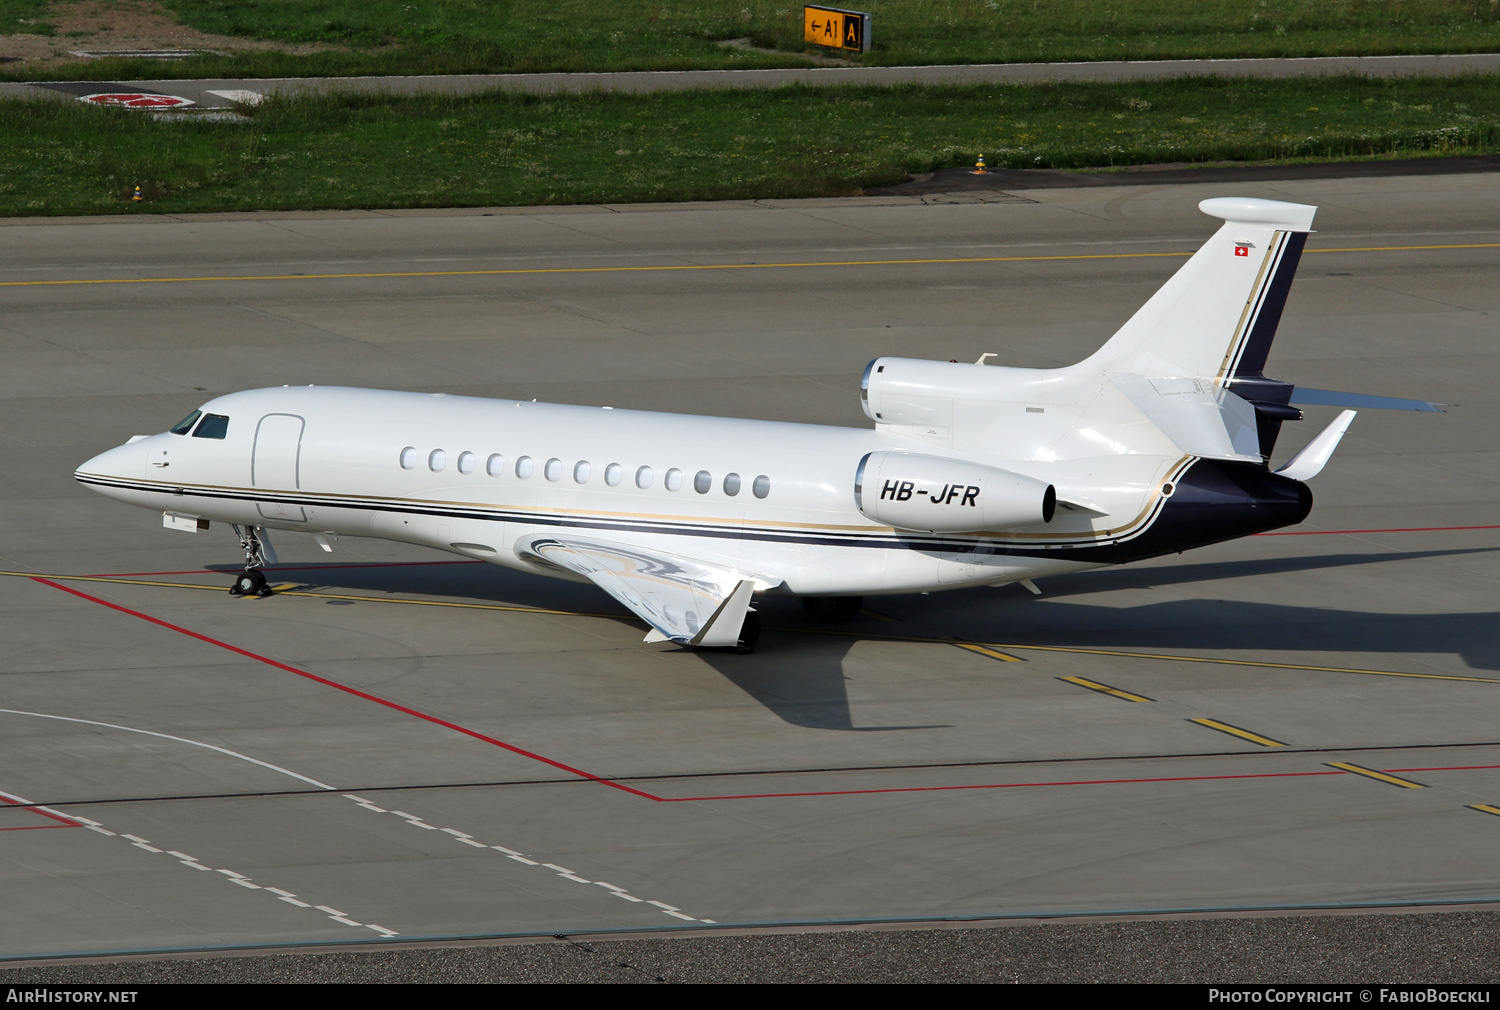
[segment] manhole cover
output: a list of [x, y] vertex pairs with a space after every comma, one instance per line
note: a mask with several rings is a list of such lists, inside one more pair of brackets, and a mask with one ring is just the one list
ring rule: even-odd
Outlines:
[[127, 92], [115, 92], [113, 93], [99, 93], [80, 96], [80, 100], [96, 105], [151, 109], [174, 108], [182, 108], [197, 104], [191, 100], [177, 96], [151, 93]]

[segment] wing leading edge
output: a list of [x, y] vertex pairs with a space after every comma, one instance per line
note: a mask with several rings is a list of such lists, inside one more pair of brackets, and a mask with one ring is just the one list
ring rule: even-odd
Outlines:
[[696, 561], [609, 542], [568, 536], [539, 535], [517, 542], [517, 553], [538, 562], [573, 572], [590, 580], [648, 623], [654, 629], [646, 637], [645, 642], [672, 641], [688, 645], [728, 648], [737, 645], [757, 582], [742, 575]]

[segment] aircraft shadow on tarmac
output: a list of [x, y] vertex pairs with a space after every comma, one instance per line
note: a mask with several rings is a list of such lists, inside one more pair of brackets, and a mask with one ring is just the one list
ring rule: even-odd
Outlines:
[[[1408, 552], [1354, 553], [1100, 570], [1047, 580], [1045, 595], [1032, 598], [1011, 587], [874, 600], [877, 609], [899, 619], [890, 624], [863, 617], [837, 628], [849, 637], [803, 636], [797, 629], [830, 630], [806, 623], [796, 600], [771, 598], [756, 603], [768, 629], [755, 656], [705, 650], [698, 653], [707, 665], [788, 724], [819, 730], [870, 732], [947, 728], [940, 725], [854, 726], [845, 667], [849, 650], [864, 637], [907, 636], [1040, 646], [1096, 647], [1129, 651], [1172, 650], [1282, 652], [1290, 654], [1331, 653], [1447, 654], [1460, 656], [1472, 670], [1500, 670], [1500, 636], [1494, 635], [1499, 612], [1419, 614], [1202, 598], [1179, 599], [1124, 606], [1083, 602], [1086, 597], [1231, 579], [1493, 552], [1494, 547]], [[592, 587], [536, 577], [485, 564], [281, 568], [270, 573], [274, 580], [300, 579], [297, 590], [375, 594], [395, 593], [470, 599], [507, 605], [610, 615], [625, 623], [639, 623]], [[233, 571], [231, 566], [212, 565], [211, 570]]]

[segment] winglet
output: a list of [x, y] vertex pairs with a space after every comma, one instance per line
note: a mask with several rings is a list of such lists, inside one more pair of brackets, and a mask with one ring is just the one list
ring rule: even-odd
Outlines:
[[1306, 481], [1320, 473], [1330, 458], [1357, 413], [1353, 410], [1345, 410], [1287, 463], [1274, 472], [1299, 481]]
[[753, 580], [742, 580], [718, 608], [705, 626], [691, 641], [692, 646], [724, 647], [737, 645], [748, 610], [754, 587]]

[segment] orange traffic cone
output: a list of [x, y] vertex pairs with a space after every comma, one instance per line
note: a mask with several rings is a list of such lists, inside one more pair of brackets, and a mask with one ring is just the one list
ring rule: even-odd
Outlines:
[[977, 160], [975, 167], [969, 174], [974, 174], [978, 175], [983, 174], [990, 174], [987, 169], [983, 155], [980, 155]]
[[138, 184], [134, 189], [134, 194], [132, 198], [132, 202], [141, 202], [143, 199], [141, 188]]

